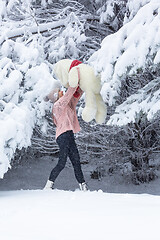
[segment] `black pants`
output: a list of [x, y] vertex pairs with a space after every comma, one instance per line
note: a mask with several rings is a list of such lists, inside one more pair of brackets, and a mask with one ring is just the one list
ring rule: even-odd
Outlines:
[[80, 158], [79, 154], [75, 141], [73, 131], [67, 131], [59, 136], [56, 140], [59, 146], [60, 151], [59, 152], [59, 160], [57, 164], [53, 170], [52, 170], [50, 175], [49, 180], [54, 182], [57, 177], [62, 170], [64, 169], [67, 159], [68, 155], [70, 159], [74, 169], [75, 176], [79, 184], [85, 182], [80, 163]]

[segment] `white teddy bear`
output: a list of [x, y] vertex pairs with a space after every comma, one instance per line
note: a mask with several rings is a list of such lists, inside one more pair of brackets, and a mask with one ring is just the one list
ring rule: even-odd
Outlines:
[[76, 87], [79, 81], [79, 85], [80, 87], [85, 93], [85, 106], [82, 112], [82, 117], [85, 122], [89, 122], [94, 119], [95, 119], [98, 124], [100, 124], [104, 123], [106, 116], [106, 106], [100, 94], [101, 86], [100, 77], [96, 77], [94, 70], [91, 66], [82, 63], [77, 60], [64, 59], [59, 61], [55, 64], [54, 69], [55, 74], [60, 81], [63, 86], [67, 88], [70, 86], [72, 87]]

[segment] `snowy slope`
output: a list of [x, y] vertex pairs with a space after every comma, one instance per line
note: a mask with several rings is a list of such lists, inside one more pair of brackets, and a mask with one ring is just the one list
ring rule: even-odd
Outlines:
[[160, 196], [145, 195], [113, 194], [103, 193], [102, 191], [86, 192], [81, 192], [78, 190], [74, 192], [61, 191], [57, 190], [51, 191], [45, 191], [38, 190], [34, 191], [8, 191], [0, 192], [0, 225], [1, 229], [0, 236], [2, 240], [85, 240], [138, 240], [159, 240], [160, 238], [159, 228], [160, 212]]

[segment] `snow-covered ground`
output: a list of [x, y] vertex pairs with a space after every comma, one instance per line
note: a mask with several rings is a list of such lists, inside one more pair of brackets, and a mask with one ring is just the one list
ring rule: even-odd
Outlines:
[[98, 240], [153, 240], [159, 240], [160, 238], [159, 228], [160, 214], [160, 196], [155, 196], [144, 194], [140, 195], [122, 194], [111, 194], [100, 191], [86, 192], [82, 192], [78, 190], [74, 191], [52, 190], [47, 191], [37, 190], [23, 190], [21, 191], [6, 191], [0, 192], [0, 222], [1, 230], [0, 235], [2, 240]]
[[49, 156], [34, 159], [24, 162], [8, 171], [0, 182], [0, 239], [5, 240], [85, 240], [160, 240], [159, 230], [160, 210], [160, 178], [147, 184], [134, 185], [123, 176], [117, 174], [113, 175], [106, 174], [100, 181], [90, 178], [90, 174], [91, 166], [85, 165], [82, 166], [85, 177], [89, 187], [90, 191], [86, 192], [80, 192], [74, 176], [73, 170], [68, 161], [65, 168], [58, 178], [55, 185], [56, 189], [52, 191], [42, 191], [43, 187], [47, 179], [52, 167], [56, 164], [56, 160]]

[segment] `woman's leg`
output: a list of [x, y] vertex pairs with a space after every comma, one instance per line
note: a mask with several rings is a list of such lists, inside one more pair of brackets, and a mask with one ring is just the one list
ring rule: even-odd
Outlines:
[[64, 168], [66, 163], [69, 149], [68, 132], [66, 132], [62, 134], [57, 138], [57, 142], [59, 146], [59, 160], [57, 164], [53, 169], [50, 174], [49, 180], [53, 182], [54, 182], [60, 173]]
[[80, 159], [79, 153], [76, 145], [73, 132], [70, 132], [69, 141], [69, 148], [68, 155], [70, 159], [74, 169], [75, 176], [78, 182], [79, 183], [83, 183], [85, 182], [82, 170], [81, 168]]

